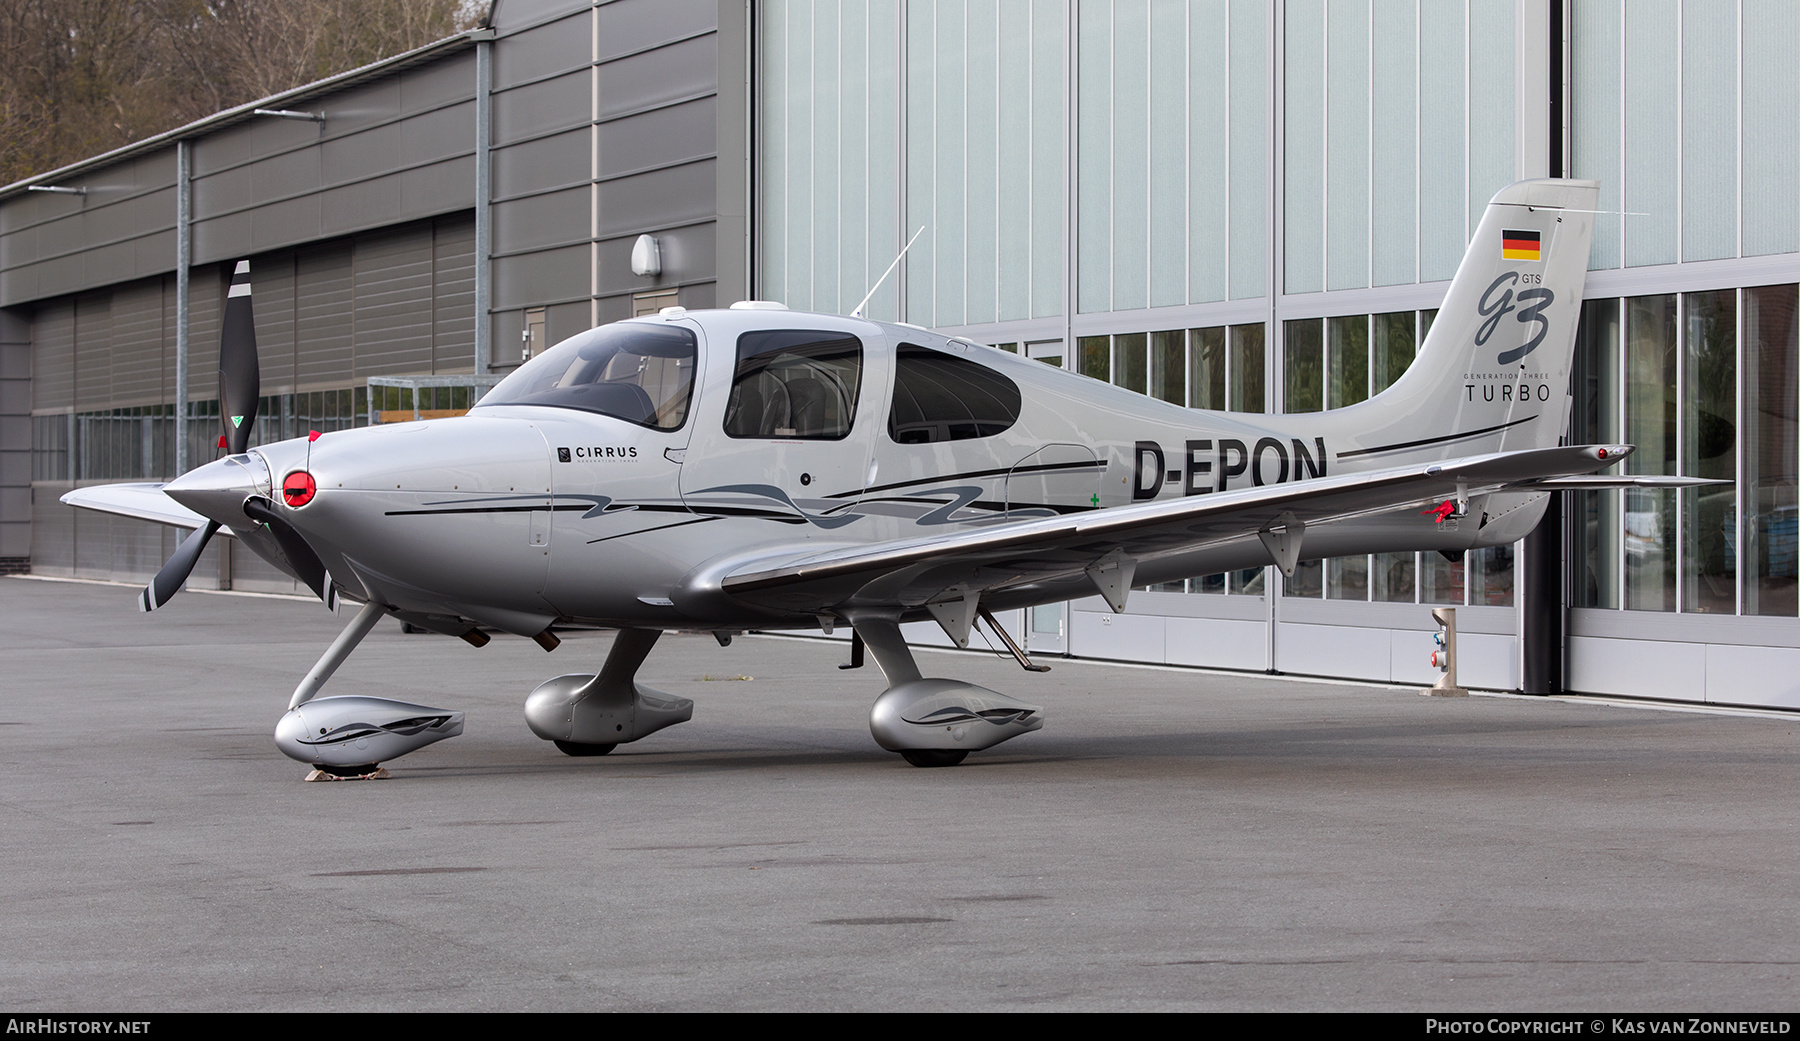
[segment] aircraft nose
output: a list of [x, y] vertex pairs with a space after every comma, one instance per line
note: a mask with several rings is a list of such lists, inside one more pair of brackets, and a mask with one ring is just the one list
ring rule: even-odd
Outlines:
[[273, 481], [266, 464], [257, 453], [248, 453], [224, 458], [198, 467], [163, 485], [163, 491], [182, 505], [226, 526], [242, 528], [253, 523], [243, 514], [242, 507], [246, 498], [253, 495], [270, 496]]

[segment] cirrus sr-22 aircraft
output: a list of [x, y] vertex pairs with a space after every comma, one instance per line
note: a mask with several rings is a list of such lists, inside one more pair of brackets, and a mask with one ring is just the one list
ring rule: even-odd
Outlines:
[[870, 716], [874, 740], [916, 766], [942, 766], [1042, 726], [1041, 709], [966, 681], [923, 677], [901, 634], [901, 623], [932, 618], [962, 647], [979, 617], [1008, 642], [991, 613], [1096, 594], [1121, 611], [1132, 586], [1273, 564], [1289, 574], [1300, 560], [1373, 552], [1469, 549], [1513, 543], [1536, 526], [1553, 489], [1690, 484], [1682, 478], [1602, 476], [1631, 446], [1558, 446], [1570, 409], [1570, 368], [1598, 195], [1594, 182], [1537, 179], [1509, 185], [1491, 201], [1414, 363], [1392, 387], [1350, 408], [1292, 416], [1194, 411], [925, 329], [748, 302], [717, 311], [666, 311], [593, 329], [554, 346], [507, 376], [464, 417], [351, 429], [248, 448], [259, 391], [247, 264], [240, 263], [228, 300], [220, 359], [225, 456], [165, 483], [84, 487], [63, 497], [69, 504], [195, 529], [139, 598], [146, 611], [168, 602], [220, 527], [324, 599], [362, 606], [295, 692], [274, 736], [282, 751], [330, 776], [371, 776], [381, 762], [461, 731], [462, 713], [364, 696], [313, 697], [383, 615], [481, 647], [495, 629], [556, 646], [555, 626], [576, 623], [620, 630], [600, 673], [553, 677], [525, 698], [527, 725], [569, 755], [597, 755], [691, 717], [692, 702], [636, 684], [636, 674], [664, 630], [769, 630], [853, 627], [852, 664], [871, 652], [888, 682]]

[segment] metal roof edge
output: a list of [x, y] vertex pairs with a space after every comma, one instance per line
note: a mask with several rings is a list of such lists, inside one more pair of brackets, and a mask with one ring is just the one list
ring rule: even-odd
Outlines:
[[356, 83], [400, 71], [494, 38], [496, 33], [490, 26], [479, 26], [405, 52], [276, 94], [254, 100], [80, 161], [0, 187], [0, 200], [26, 192], [30, 186], [57, 182], [76, 174], [116, 163], [137, 155], [154, 151], [186, 138], [198, 137], [252, 118], [257, 108], [280, 108], [282, 104], [329, 93]]

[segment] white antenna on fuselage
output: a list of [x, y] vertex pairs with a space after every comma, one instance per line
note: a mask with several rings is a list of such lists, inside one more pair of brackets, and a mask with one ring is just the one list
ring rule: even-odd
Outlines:
[[851, 313], [851, 317], [862, 318], [862, 310], [888, 276], [892, 273], [911, 246], [926, 228], [922, 225], [897, 256]]

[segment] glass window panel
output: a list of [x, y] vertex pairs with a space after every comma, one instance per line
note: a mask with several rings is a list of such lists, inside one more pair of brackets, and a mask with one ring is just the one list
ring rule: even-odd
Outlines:
[[[1619, 395], [1620, 303], [1616, 299], [1586, 301], [1583, 305], [1575, 348], [1574, 401], [1570, 427], [1572, 444], [1616, 443], [1619, 439]], [[1621, 522], [1621, 496], [1615, 491], [1575, 493], [1570, 500], [1576, 560], [1580, 562], [1575, 578], [1574, 603], [1577, 607], [1618, 608]]]
[[1625, 261], [1627, 266], [1672, 263], [1678, 259], [1675, 248], [1679, 199], [1677, 193], [1679, 158], [1679, 105], [1678, 0], [1636, 0], [1624, 20], [1625, 54], [1624, 114], [1625, 198]]
[[1408, 368], [1416, 353], [1415, 334], [1417, 313], [1408, 311], [1374, 315], [1371, 322], [1372, 390], [1377, 394], [1392, 385]]
[[1465, 4], [1424, 2], [1418, 6], [1420, 37], [1419, 156], [1419, 200], [1420, 280], [1427, 281], [1447, 280], [1453, 276], [1466, 248], [1465, 161], [1467, 155], [1465, 100], [1468, 79], [1465, 67]]
[[1323, 561], [1313, 560], [1298, 564], [1292, 577], [1285, 580], [1283, 587], [1283, 596], [1319, 599], [1323, 594]]
[[1469, 554], [1469, 605], [1511, 606], [1513, 602], [1514, 579], [1513, 575], [1514, 547], [1509, 545], [1482, 548]]
[[1225, 593], [1227, 578], [1226, 572], [1192, 578], [1189, 583], [1189, 592], [1199, 594], [1212, 594], [1221, 595]]
[[[1229, 254], [1227, 233], [1230, 228], [1228, 213], [1234, 188], [1228, 163], [1236, 159], [1231, 152], [1227, 120], [1230, 96], [1235, 96], [1237, 85], [1233, 80], [1231, 45], [1237, 30], [1225, 0], [1200, 0], [1187, 6], [1185, 84], [1181, 87], [1186, 103], [1185, 179], [1186, 217], [1187, 303], [1225, 300]], [[1160, 137], [1164, 124], [1153, 121]]]
[[1148, 281], [1149, 201], [1147, 172], [1149, 140], [1149, 33], [1146, 5], [1126, 4], [1106, 7], [1113, 22], [1111, 37], [1112, 51], [1111, 110], [1107, 129], [1111, 137], [1111, 244], [1112, 286], [1111, 309], [1139, 309], [1148, 305]]
[[[1620, 121], [1622, 108], [1620, 65], [1620, 3], [1575, 3], [1570, 11], [1571, 85], [1571, 176], [1597, 180], [1601, 186], [1590, 257], [1590, 269], [1607, 269], [1620, 267]], [[1785, 124], [1781, 134], [1791, 138], [1791, 123]]]
[[[1138, 21], [1133, 28], [1146, 34], [1147, 48], [1133, 51], [1145, 56], [1132, 77], [1147, 83], [1147, 94], [1137, 119], [1147, 115], [1133, 160], [1144, 165], [1147, 187], [1148, 304], [1153, 307], [1177, 305], [1188, 302], [1189, 197], [1188, 182], [1189, 139], [1197, 129], [1188, 117], [1190, 59], [1187, 39], [1189, 14], [1184, 3], [1149, 4], [1147, 22]], [[1126, 8], [1140, 5], [1116, 5], [1122, 32]]]
[[1268, 569], [1260, 567], [1237, 570], [1229, 574], [1229, 590], [1231, 594], [1260, 596], [1264, 594], [1266, 577]]
[[1146, 335], [1142, 333], [1114, 336], [1112, 381], [1117, 385], [1141, 394], [1147, 392]]
[[1370, 99], [1369, 8], [1367, 0], [1332, 0], [1327, 9], [1326, 103], [1326, 236], [1328, 289], [1360, 288], [1369, 285], [1369, 123]]
[[1419, 554], [1420, 596], [1421, 603], [1436, 604], [1461, 605], [1464, 601], [1465, 568], [1461, 554], [1454, 560], [1448, 559], [1441, 553], [1428, 551]]
[[1063, 192], [1066, 164], [1064, 97], [1066, 66], [1064, 55], [1065, 20], [1062, 7], [1038, 0], [1032, 7], [1031, 24], [1033, 54], [1031, 79], [1033, 132], [1031, 145], [1032, 249], [1032, 314], [1037, 317], [1063, 314], [1064, 203]]
[[1316, 292], [1324, 289], [1323, 276], [1325, 209], [1325, 31], [1327, 8], [1323, 0], [1289, 0], [1286, 16], [1284, 96], [1285, 100], [1285, 275], [1281, 285], [1286, 294]]
[[1081, 374], [1110, 383], [1112, 371], [1110, 337], [1104, 336], [1093, 336], [1078, 338], [1079, 366], [1078, 370]]
[[[1676, 473], [1677, 397], [1677, 359], [1676, 297], [1670, 295], [1632, 298], [1626, 302], [1625, 343], [1626, 386], [1625, 439], [1638, 448], [1624, 463], [1631, 473], [1669, 474]], [[1632, 489], [1624, 493], [1625, 602], [1627, 609], [1669, 611], [1675, 610], [1675, 496], [1668, 492]]]
[[1323, 409], [1322, 362], [1322, 345], [1323, 325], [1322, 320], [1313, 319], [1286, 322], [1286, 356], [1283, 411], [1289, 413], [1313, 412]]
[[1077, 93], [1077, 145], [1075, 190], [1077, 197], [1077, 305], [1081, 314], [1112, 310], [1111, 259], [1113, 193], [1111, 116], [1113, 72], [1110, 6], [1088, 3], [1077, 5], [1078, 58]]
[[1800, 136], [1793, 131], [1800, 122], [1800, 62], [1793, 61], [1794, 41], [1800, 37], [1800, 7], [1789, 0], [1744, 0], [1742, 7], [1742, 144], [1732, 152], [1742, 157], [1742, 252], [1749, 256], [1800, 251]]
[[1796, 616], [1796, 518], [1800, 511], [1797, 501], [1796, 403], [1797, 387], [1796, 330], [1797, 286], [1785, 285], [1747, 289], [1744, 294], [1745, 372], [1744, 388], [1745, 510], [1742, 557], [1745, 561], [1744, 613], [1748, 615]]
[[[1267, 220], [1265, 195], [1269, 181], [1267, 135], [1267, 15], [1263, 0], [1231, 0], [1229, 12], [1229, 161], [1230, 165], [1229, 262], [1230, 295], [1233, 300], [1264, 296]], [[1193, 79], [1199, 83], [1209, 77], [1197, 76]], [[1261, 412], [1260, 397], [1254, 410]]]
[[1501, 189], [1519, 178], [1515, 166], [1515, 117], [1518, 101], [1515, 91], [1515, 5], [1504, 0], [1478, 0], [1468, 5], [1468, 162], [1467, 227], [1471, 233], [1479, 225], [1489, 201]]
[[1265, 326], [1259, 323], [1229, 327], [1230, 366], [1226, 409], [1259, 414], [1265, 411]]
[[1689, 3], [1683, 6], [1681, 31], [1682, 63], [1682, 260], [1693, 261], [1728, 257], [1737, 255], [1738, 185], [1739, 34], [1736, 13], [1725, 5]]
[[[1737, 430], [1736, 295], [1734, 289], [1686, 295], [1683, 361], [1683, 472], [1689, 475], [1735, 481]], [[1681, 494], [1683, 512], [1684, 610], [1711, 613], [1735, 613], [1737, 524], [1734, 486], [1688, 489]]]
[[1369, 583], [1369, 557], [1365, 555], [1326, 559], [1326, 595], [1329, 599], [1366, 601], [1370, 598]]
[[[1225, 355], [1226, 331], [1222, 326], [1209, 329], [1191, 329], [1189, 336], [1190, 365], [1188, 403], [1190, 407], [1217, 410], [1226, 410], [1226, 360]], [[1260, 372], [1261, 361], [1259, 356], [1256, 363]]]
[[1326, 408], [1339, 408], [1365, 400], [1368, 395], [1369, 347], [1368, 340], [1368, 315], [1332, 317], [1327, 321], [1329, 376], [1327, 387]]
[[1186, 379], [1186, 333], [1182, 329], [1152, 333], [1150, 337], [1150, 393], [1159, 399], [1181, 405], [1186, 404], [1185, 389]]
[[1384, 553], [1372, 555], [1370, 569], [1371, 599], [1380, 602], [1412, 603], [1416, 596], [1416, 553]]
[[1372, 11], [1371, 149], [1371, 248], [1374, 286], [1410, 283], [1416, 280], [1417, 180], [1417, 93], [1418, 59], [1416, 5], [1408, 0], [1375, 0]]

